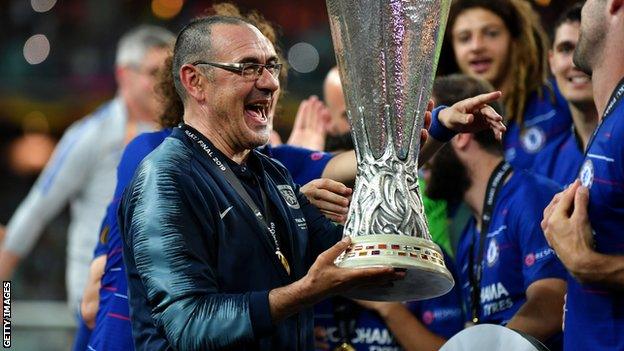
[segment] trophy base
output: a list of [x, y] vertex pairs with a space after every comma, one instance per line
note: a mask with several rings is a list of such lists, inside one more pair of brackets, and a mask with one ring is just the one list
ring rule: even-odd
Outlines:
[[336, 261], [337, 266], [347, 268], [362, 268], [388, 266], [406, 270], [406, 275], [403, 280], [391, 282], [391, 286], [380, 286], [359, 288], [344, 295], [350, 298], [375, 301], [408, 301], [429, 299], [443, 295], [452, 289], [454, 282], [453, 277], [444, 264], [444, 258], [438, 246], [433, 242], [420, 238], [398, 235], [378, 234], [380, 235], [352, 236], [352, 244]]

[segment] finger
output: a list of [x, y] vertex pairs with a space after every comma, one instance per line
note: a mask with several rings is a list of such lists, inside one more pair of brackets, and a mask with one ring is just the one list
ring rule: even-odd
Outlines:
[[548, 221], [548, 220], [552, 214], [552, 212], [558, 203], [560, 199], [562, 192], [560, 192], [555, 195], [551, 201], [544, 210], [543, 213], [543, 219], [544, 221]]
[[480, 114], [482, 114], [488, 121], [493, 122], [501, 122], [503, 121], [503, 117], [494, 110], [491, 106], [487, 105], [479, 109]]
[[489, 93], [481, 94], [474, 97], [463, 100], [459, 102], [460, 106], [466, 111], [470, 111], [489, 103], [495, 101], [501, 97], [502, 93], [499, 91], [495, 91]]
[[319, 189], [325, 189], [334, 193], [343, 195], [347, 196], [351, 193], [351, 189], [342, 183], [328, 178], [323, 178], [318, 180], [317, 184]]
[[331, 221], [337, 223], [344, 223], [346, 220], [346, 216], [324, 211], [321, 211], [322, 214]]
[[421, 150], [422, 148], [425, 144], [427, 140], [429, 135], [427, 130], [426, 129], [422, 129], [421, 131], [420, 142], [420, 146]]
[[313, 100], [314, 96], [311, 97], [306, 100], [306, 107], [302, 116], [303, 126], [304, 130], [305, 128], [306, 130], [310, 128], [310, 119], [311, 111], [313, 107]]
[[344, 214], [348, 213], [348, 205], [343, 205], [343, 203], [348, 203], [348, 200], [346, 198], [338, 199], [339, 203], [321, 198], [319, 199], [315, 199], [314, 204], [319, 210], [324, 211], [332, 212], [336, 214]]
[[360, 286], [364, 285], [369, 286], [382, 286], [395, 281], [404, 279], [406, 275], [406, 272], [399, 271], [395, 271], [393, 267], [386, 267], [356, 268], [341, 268], [345, 271], [346, 279], [355, 285]]
[[331, 264], [335, 261], [337, 257], [347, 249], [351, 242], [350, 236], [345, 236], [333, 246], [322, 253], [318, 256], [317, 261], [321, 261], [325, 263]]
[[580, 184], [578, 179], [568, 187], [561, 195], [559, 202], [556, 206], [553, 211], [553, 215], [556, 214], [564, 216], [568, 218], [572, 211], [571, 210], [574, 203], [574, 199], [576, 191]]
[[427, 106], [427, 110], [425, 111], [431, 112], [433, 111], [435, 104], [434, 100], [433, 99], [429, 99]]
[[587, 187], [583, 186], [579, 186], [575, 192], [574, 203], [574, 210], [572, 216], [580, 220], [585, 220], [588, 216], [587, 209], [589, 201], [589, 192]]
[[301, 129], [303, 126], [304, 114], [308, 104], [307, 100], [303, 100], [300, 104], [296, 115], [293, 127], [293, 130]]
[[428, 110], [425, 114], [424, 129], [429, 130], [430, 127], [432, 122], [432, 113], [429, 111]]

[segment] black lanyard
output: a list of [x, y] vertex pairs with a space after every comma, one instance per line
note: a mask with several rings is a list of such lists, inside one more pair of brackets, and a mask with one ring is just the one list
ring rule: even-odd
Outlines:
[[223, 174], [227, 181], [252, 211], [261, 226], [267, 230], [275, 246], [275, 254], [286, 271], [290, 276], [290, 267], [288, 262], [281, 250], [275, 228], [275, 224], [271, 216], [270, 205], [264, 190], [258, 181], [264, 208], [266, 213], [264, 215], [226, 162], [222, 162], [218, 157], [209, 144], [200, 137], [201, 134], [191, 127], [182, 123], [179, 127], [184, 132], [186, 136], [197, 143], [207, 154], [212, 162], [211, 164]]
[[484, 251], [484, 244], [488, 233], [495, 202], [498, 195], [507, 177], [513, 170], [510, 164], [505, 161], [501, 161], [497, 166], [489, 178], [485, 195], [483, 209], [481, 219], [481, 227], [478, 250], [478, 256], [476, 262], [474, 257], [475, 241], [474, 236], [470, 247], [469, 258], [469, 278], [471, 286], [471, 302], [472, 322], [477, 325], [479, 321], [480, 291], [481, 291], [482, 266]]
[[613, 92], [605, 109], [603, 116], [600, 121], [598, 125], [595, 129], [590, 140], [587, 145], [585, 151], [585, 158], [587, 157], [588, 151], [594, 140], [598, 134], [599, 131], [605, 120], [609, 117], [611, 113], [618, 104], [618, 103], [624, 96], [624, 78], [622, 78], [618, 84]]

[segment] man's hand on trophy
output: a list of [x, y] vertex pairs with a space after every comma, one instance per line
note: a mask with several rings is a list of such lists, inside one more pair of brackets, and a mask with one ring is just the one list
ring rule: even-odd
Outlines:
[[316, 179], [302, 186], [300, 190], [314, 206], [318, 208], [326, 217], [332, 221], [339, 223], [344, 224], [348, 211], [350, 200], [352, 193], [352, 189], [339, 182], [326, 178]]
[[420, 146], [421, 151], [424, 145], [425, 145], [427, 140], [429, 136], [429, 132], [428, 131], [431, 125], [432, 121], [432, 112], [435, 104], [433, 100], [431, 98], [428, 103], [426, 113], [425, 111], [424, 127], [421, 129]]
[[317, 96], [311, 96], [300, 104], [289, 139], [288, 138], [287, 144], [291, 145], [319, 151], [324, 150], [327, 130], [331, 117], [330, 112], [324, 104]]
[[310, 303], [314, 303], [332, 295], [343, 294], [362, 286], [386, 286], [394, 281], [404, 279], [406, 274], [404, 271], [398, 271], [391, 267], [359, 268], [340, 268], [333, 263], [339, 255], [344, 252], [351, 243], [350, 237], [347, 236], [335, 245], [319, 255], [316, 260], [307, 273], [301, 280], [304, 287], [303, 292], [308, 295], [306, 300]]
[[440, 111], [438, 119], [445, 127], [458, 133], [475, 133], [484, 130], [488, 128], [492, 129], [497, 139], [502, 141], [502, 135], [506, 130], [503, 119], [489, 104], [499, 99], [503, 94], [499, 91], [495, 91], [470, 98], [460, 101], [451, 106]]

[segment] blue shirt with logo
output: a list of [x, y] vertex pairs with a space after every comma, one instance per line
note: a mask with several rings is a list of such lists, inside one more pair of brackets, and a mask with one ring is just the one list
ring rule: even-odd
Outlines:
[[[624, 255], [624, 103], [621, 99], [598, 128], [593, 140], [590, 144], [579, 176], [581, 183], [589, 188], [589, 201], [588, 210], [590, 223], [594, 233], [593, 237], [596, 251], [608, 255]], [[564, 324], [564, 344], [566, 350], [624, 350], [624, 294], [611, 288], [597, 284], [581, 284], [570, 276], [568, 284]]]
[[584, 159], [583, 150], [576, 135], [573, 130], [568, 133], [559, 136], [545, 147], [543, 151], [536, 156], [533, 172], [547, 177], [553, 180], [561, 186], [565, 186], [573, 182], [576, 178]]
[[[428, 300], [408, 302], [406, 306], [423, 325], [430, 331], [444, 338], [448, 339], [463, 329], [464, 325], [464, 316], [461, 303], [461, 297], [457, 282], [456, 268], [449, 254], [443, 251], [446, 266], [454, 277], [456, 284], [450, 292], [442, 296]], [[382, 350], [386, 351], [403, 350], [380, 316], [374, 312], [358, 306], [358, 313], [355, 325], [355, 334], [351, 340], [351, 345], [358, 351]], [[329, 349], [333, 350], [340, 345], [340, 335], [334, 317], [332, 299], [327, 299], [316, 305], [314, 309], [315, 315], [315, 328], [323, 328], [326, 335], [326, 341], [329, 345]]]
[[507, 125], [507, 131], [504, 135], [505, 158], [516, 169], [530, 169], [533, 165], [538, 154], [549, 152], [545, 147], [559, 136], [568, 132], [572, 124], [572, 118], [566, 101], [561, 95], [553, 79], [550, 83], [552, 90], [547, 86], [542, 87], [543, 95], [540, 99], [536, 91], [529, 97], [525, 110], [523, 126], [519, 126], [516, 122], [512, 122]]
[[[526, 290], [533, 283], [544, 278], [557, 278], [565, 280], [567, 276], [565, 269], [547, 243], [540, 225], [543, 210], [560, 188], [552, 181], [544, 177], [533, 174], [525, 170], [514, 170], [509, 180], [504, 184], [495, 201], [488, 233], [484, 242], [479, 317], [482, 323], [506, 325], [526, 301]], [[478, 257], [478, 245], [480, 234], [476, 227], [476, 221], [472, 217], [462, 234], [458, 245], [457, 262], [459, 269], [459, 281], [466, 310], [471, 311], [471, 292], [469, 262], [470, 251], [473, 247], [473, 257]], [[553, 344], [557, 343], [558, 335], [553, 340]]]

